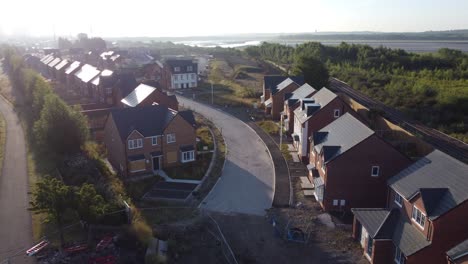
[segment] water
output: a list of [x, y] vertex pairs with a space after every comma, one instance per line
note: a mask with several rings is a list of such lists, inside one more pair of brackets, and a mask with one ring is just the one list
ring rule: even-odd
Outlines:
[[[468, 41], [346, 41], [344, 42], [358, 44], [366, 44], [372, 47], [377, 47], [382, 46], [394, 49], [402, 49], [407, 51], [420, 53], [425, 52], [435, 52], [442, 48], [446, 48], [460, 50], [464, 52], [468, 52]], [[205, 47], [208, 48], [219, 46], [225, 48], [233, 48], [260, 45], [262, 41], [274, 42], [287, 45], [295, 45], [303, 43], [308, 41], [300, 41], [294, 40], [288, 41], [271, 39], [269, 40], [243, 40], [235, 41], [231, 40], [227, 41], [219, 40], [196, 40], [175, 42], [191, 46]], [[338, 45], [343, 41], [329, 41], [325, 40], [320, 42], [325, 45], [329, 45], [334, 46]]]

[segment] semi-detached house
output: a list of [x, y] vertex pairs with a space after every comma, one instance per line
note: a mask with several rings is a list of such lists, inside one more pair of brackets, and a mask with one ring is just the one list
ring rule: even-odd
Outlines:
[[315, 197], [325, 211], [348, 211], [354, 207], [382, 207], [386, 205], [387, 194], [387, 180], [394, 175], [411, 164], [411, 160], [402, 154], [378, 136], [369, 128], [348, 112], [336, 120], [313, 134], [310, 139], [311, 145], [310, 164], [307, 166], [309, 170], [309, 180], [314, 183], [315, 191]]
[[339, 97], [328, 89], [324, 87], [309, 98], [301, 99], [300, 104], [294, 111], [294, 125], [292, 134], [294, 146], [298, 152], [299, 157], [305, 162], [309, 160], [310, 147], [308, 139], [315, 132], [321, 129], [335, 120], [345, 113], [350, 113], [354, 116], [359, 118], [356, 112], [355, 112]]
[[299, 87], [298, 89], [291, 93], [286, 93], [284, 96], [285, 100], [284, 101], [284, 109], [282, 114], [283, 122], [285, 128], [288, 133], [292, 133], [294, 129], [294, 110], [299, 107], [302, 99], [308, 98], [312, 96], [317, 90], [308, 84], [306, 83]]
[[438, 150], [434, 151], [406, 168], [387, 181], [389, 190], [386, 208], [360, 208], [352, 210], [354, 214], [353, 237], [360, 242], [364, 250], [364, 255], [373, 263], [377, 264], [386, 263], [410, 264], [429, 263], [457, 263], [464, 257], [468, 255], [468, 245], [462, 245], [468, 236], [468, 166]]
[[159, 170], [167, 167], [171, 167], [196, 160], [196, 144], [195, 121], [192, 111], [176, 111], [160, 105], [151, 106], [122, 108], [112, 110], [105, 125], [104, 140], [108, 153], [108, 158], [110, 162], [120, 174], [126, 177], [143, 174], [152, 174]]

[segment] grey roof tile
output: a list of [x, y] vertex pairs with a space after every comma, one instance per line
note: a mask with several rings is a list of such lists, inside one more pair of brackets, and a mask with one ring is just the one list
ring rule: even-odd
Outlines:
[[271, 75], [265, 75], [264, 78], [264, 85], [266, 89], [270, 90], [271, 94], [277, 93], [276, 92], [277, 86], [283, 81], [288, 78], [290, 78], [295, 82], [300, 85], [302, 85], [305, 83], [304, 78], [303, 76], [291, 76]]
[[116, 126], [122, 140], [125, 141], [130, 134], [135, 130], [136, 130], [144, 136], [146, 137], [160, 135], [162, 134], [164, 129], [178, 112], [170, 110], [166, 107], [158, 105], [154, 105], [152, 106], [138, 107], [114, 109], [111, 110], [111, 114]]
[[346, 113], [340, 117], [333, 122], [321, 129], [320, 132], [328, 132], [326, 138], [319, 144], [314, 145], [314, 147], [317, 151], [319, 154], [323, 146], [340, 146], [339, 150], [335, 152], [333, 156], [329, 157], [328, 162], [345, 152], [374, 134], [374, 131], [373, 131], [349, 113]]
[[[429, 219], [435, 219], [468, 199], [468, 166], [460, 161], [438, 150], [435, 150], [419, 160], [393, 177], [388, 180], [389, 186], [400, 194], [406, 199], [410, 199], [423, 191], [423, 195], [429, 209], [428, 215]], [[432, 194], [437, 197], [429, 198]], [[441, 189], [446, 189], [445, 193]]]
[[425, 237], [422, 232], [418, 230], [410, 223], [402, 218], [400, 220], [396, 225], [395, 230], [393, 234], [392, 240], [395, 246], [396, 246], [403, 252], [405, 256], [409, 256], [426, 247], [431, 244]]
[[87, 64], [84, 64], [75, 74], [75, 76], [81, 80], [82, 82], [87, 83], [93, 79], [100, 74], [101, 71], [100, 71], [95, 67], [91, 65]]
[[71, 74], [76, 70], [82, 65], [81, 62], [77, 61], [75, 61], [69, 65], [65, 70], [65, 72], [67, 75]]
[[356, 218], [367, 231], [372, 238], [376, 238], [377, 235], [382, 226], [384, 225], [387, 219], [390, 215], [392, 211], [390, 209], [380, 208], [353, 208], [352, 211]]
[[56, 71], [57, 70], [60, 70], [66, 66], [70, 63], [67, 59], [65, 59], [63, 60], [55, 66]]
[[[324, 107], [336, 98], [338, 96], [326, 88], [324, 87], [321, 89], [311, 97], [304, 100], [308, 101], [313, 100], [315, 104], [319, 105], [320, 109]], [[304, 123], [312, 117], [313, 115], [309, 116], [305, 115], [302, 109], [298, 107], [298, 108], [294, 110], [294, 113], [298, 118], [301, 123]]]
[[456, 260], [468, 254], [468, 239], [467, 239], [454, 247], [448, 251], [447, 252], [447, 256], [452, 260]]

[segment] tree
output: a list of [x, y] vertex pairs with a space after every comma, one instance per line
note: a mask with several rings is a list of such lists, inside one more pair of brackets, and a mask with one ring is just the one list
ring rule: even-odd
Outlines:
[[95, 188], [92, 184], [88, 184], [84, 183], [81, 187], [76, 194], [76, 209], [82, 220], [92, 223], [96, 222], [96, 220], [107, 212], [109, 208], [109, 204], [106, 203], [104, 199], [101, 195], [97, 193]]
[[71, 187], [66, 185], [62, 182], [54, 178], [46, 177], [37, 183], [32, 194], [32, 200], [30, 203], [31, 206], [30, 210], [36, 213], [46, 213], [48, 217], [48, 220], [55, 222], [57, 224], [60, 235], [61, 245], [64, 246], [63, 225], [63, 217], [67, 210], [70, 209], [73, 202], [73, 191]]
[[34, 125], [34, 135], [39, 146], [43, 147], [58, 155], [69, 154], [77, 153], [88, 137], [88, 131], [86, 118], [75, 108], [71, 108], [62, 100], [57, 96], [53, 94], [48, 94], [45, 98], [44, 104], [41, 111], [39, 120], [36, 121]]
[[306, 82], [317, 89], [319, 89], [328, 85], [329, 73], [324, 63], [312, 56], [301, 56], [296, 59], [293, 69], [293, 74], [300, 74], [304, 76]]

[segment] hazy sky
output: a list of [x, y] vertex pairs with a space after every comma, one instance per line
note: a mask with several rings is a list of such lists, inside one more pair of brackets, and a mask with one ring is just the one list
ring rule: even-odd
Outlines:
[[393, 32], [461, 29], [468, 29], [468, 0], [315, 0], [199, 0], [111, 0], [2, 0], [0, 20], [0, 32], [40, 35], [53, 35], [54, 29], [57, 35], [75, 36], [79, 32], [84, 32], [94, 36], [189, 36], [243, 33], [310, 32], [319, 31], [380, 31]]

